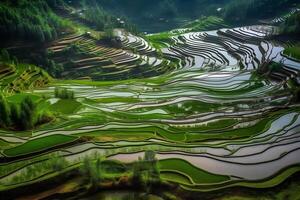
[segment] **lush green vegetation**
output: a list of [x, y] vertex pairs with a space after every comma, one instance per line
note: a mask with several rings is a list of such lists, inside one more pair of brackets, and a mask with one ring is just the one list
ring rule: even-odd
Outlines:
[[56, 87], [54, 92], [55, 98], [66, 99], [74, 99], [74, 91], [71, 91], [65, 88], [62, 88]]
[[283, 33], [287, 34], [298, 35], [300, 32], [300, 22], [299, 24], [300, 18], [300, 12], [297, 12], [295, 13], [289, 17], [287, 19], [281, 26], [281, 29]]
[[273, 17], [285, 11], [281, 8], [287, 8], [293, 5], [298, 1], [294, 0], [283, 0], [279, 1], [275, 0], [238, 0], [240, 1], [231, 0], [231, 1], [228, 5], [227, 3], [224, 13], [224, 18], [229, 21], [239, 23], [243, 23], [248, 21], [260, 19]]
[[0, 127], [9, 129], [22, 130], [29, 130], [33, 128], [37, 125], [46, 123], [52, 120], [53, 116], [48, 112], [37, 110], [37, 104], [33, 102], [33, 100], [28, 96], [23, 99], [19, 104], [15, 102], [11, 103], [8, 103], [7, 98], [2, 95], [0, 95], [0, 117]]
[[72, 114], [76, 111], [80, 109], [81, 103], [78, 102], [74, 100], [70, 99], [62, 99], [55, 103], [56, 104], [51, 105], [50, 109], [55, 112], [66, 114]]
[[147, 39], [154, 47], [159, 49], [159, 48], [167, 46], [165, 45], [168, 44], [172, 44], [174, 42], [171, 38], [172, 34], [168, 33], [169, 32], [166, 32], [162, 33], [150, 35], [147, 35], [146, 37]]
[[95, 25], [96, 29], [100, 31], [106, 31], [115, 28], [124, 28], [129, 31], [133, 33], [138, 33], [138, 32], [135, 26], [128, 21], [125, 17], [120, 18], [113, 15], [109, 12], [105, 10], [101, 7], [102, 5], [101, 3], [97, 3], [97, 1], [86, 1], [84, 2], [85, 6], [83, 10], [85, 10], [83, 14], [84, 14], [84, 19], [89, 23]]
[[57, 16], [51, 9], [48, 5], [47, 1], [39, 0], [35, 1], [21, 0], [16, 1], [5, 1], [0, 4], [0, 17], [1, 21], [0, 32], [2, 38], [7, 38], [11, 39], [20, 38], [25, 40], [42, 42], [49, 41], [56, 39], [61, 32], [71, 28], [71, 27], [68, 23]]
[[286, 48], [284, 51], [285, 56], [286, 55], [294, 58], [300, 60], [300, 44], [298, 44], [295, 46]]

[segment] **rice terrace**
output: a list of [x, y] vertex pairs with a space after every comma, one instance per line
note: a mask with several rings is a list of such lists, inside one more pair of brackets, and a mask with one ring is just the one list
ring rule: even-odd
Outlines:
[[0, 200], [60, 199], [109, 200], [254, 200], [300, 200], [300, 0], [151, 0], [2, 0], [0, 6]]

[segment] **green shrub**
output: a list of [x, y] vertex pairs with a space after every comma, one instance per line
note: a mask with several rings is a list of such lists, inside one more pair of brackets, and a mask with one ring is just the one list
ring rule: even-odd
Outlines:
[[89, 157], [85, 157], [83, 163], [81, 170], [81, 173], [85, 176], [88, 181], [92, 186], [94, 188], [101, 182], [102, 178], [102, 166], [101, 162], [102, 162], [100, 158], [97, 159], [96, 163], [93, 162]]
[[9, 126], [10, 122], [10, 108], [5, 98], [1, 95], [0, 96], [0, 127], [5, 127]]
[[66, 99], [73, 99], [75, 98], [74, 91], [71, 91], [65, 88], [61, 88], [57, 87], [55, 89], [55, 98]]

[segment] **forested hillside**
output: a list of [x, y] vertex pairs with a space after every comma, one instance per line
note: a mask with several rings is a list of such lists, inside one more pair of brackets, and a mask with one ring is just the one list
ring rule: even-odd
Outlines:
[[[237, 23], [256, 20], [264, 18], [272, 17], [276, 14], [280, 14], [286, 11], [291, 6], [298, 2], [297, 0], [285, 0], [281, 1], [273, 0], [243, 0], [239, 1], [233, 0], [214, 0], [210, 1], [206, 0], [192, 0], [188, 1], [180, 0], [156, 0], [152, 1], [142, 0], [95, 0], [91, 1], [81, 0], [68, 1], [62, 0], [37, 0], [33, 1], [25, 0], [5, 0], [0, 3], [0, 18], [1, 22], [0, 29], [1, 38], [14, 39], [32, 40], [40, 42], [52, 41], [64, 32], [72, 32], [74, 28], [70, 22], [60, 15], [62, 10], [72, 12], [72, 16], [83, 20], [100, 31], [113, 28], [124, 27], [132, 32], [137, 32], [138, 27], [142, 32], [146, 24], [149, 27], [161, 24], [168, 28], [176, 28], [176, 26], [184, 26], [184, 21], [198, 18], [202, 16], [207, 16], [216, 15], [232, 23]], [[139, 26], [136, 28], [130, 21]], [[264, 12], [254, 12], [260, 10]]]
[[[90, 25], [100, 31], [103, 31], [108, 28], [116, 28], [121, 25], [116, 16], [114, 16], [102, 8], [99, 3], [82, 0], [78, 1], [50, 0], [38, 0], [34, 1], [26, 0], [16, 0], [14, 1], [6, 0], [0, 3], [0, 34], [2, 39], [33, 41], [42, 43], [52, 41], [56, 39], [62, 34], [74, 32], [76, 27], [68, 17], [71, 17], [86, 24], [84, 25]], [[126, 23], [125, 28], [133, 29], [129, 23]], [[66, 14], [71, 16], [65, 16]]]
[[71, 25], [56, 15], [48, 5], [47, 1], [41, 0], [30, 1], [26, 0], [18, 0], [16, 1], [5, 1], [0, 4], [0, 18], [1, 22], [0, 29], [1, 38], [7, 38], [11, 39], [20, 38], [26, 40], [33, 40], [41, 42], [50, 41], [57, 38], [60, 33], [61, 32], [66, 29], [71, 29]]
[[298, 12], [292, 15], [288, 18], [287, 19], [281, 26], [283, 33], [288, 34], [299, 35], [300, 33], [300, 13]]
[[237, 0], [231, 0], [225, 7], [224, 18], [229, 21], [237, 23], [244, 23], [248, 21], [250, 21], [250, 22], [254, 20], [267, 18], [271, 18], [277, 15], [279, 15], [285, 12], [297, 3], [300, 1], [296, 0]]

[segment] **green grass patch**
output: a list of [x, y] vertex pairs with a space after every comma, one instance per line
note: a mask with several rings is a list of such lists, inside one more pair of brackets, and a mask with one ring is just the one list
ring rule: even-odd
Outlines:
[[175, 42], [170, 38], [174, 35], [168, 32], [164, 32], [162, 33], [161, 33], [149, 35], [146, 36], [148, 41], [156, 48], [161, 49], [159, 48], [166, 47], [165, 43], [172, 45]]
[[76, 112], [76, 111], [80, 109], [81, 105], [81, 103], [77, 102], [78, 101], [71, 99], [73, 100], [67, 99], [63, 99], [61, 100], [60, 100], [54, 104], [50, 106], [50, 109], [55, 112], [58, 112], [64, 114], [72, 114]]
[[171, 172], [177, 171], [182, 172], [182, 173], [187, 175], [188, 176], [192, 179], [194, 183], [199, 184], [208, 184], [219, 183], [231, 180], [228, 176], [218, 175], [207, 172], [201, 169], [194, 166], [188, 162], [184, 160], [178, 159], [165, 159], [167, 160], [163, 160], [159, 161], [159, 167], [162, 172], [165, 171], [173, 171]]
[[14, 156], [26, 155], [27, 154], [37, 152], [44, 150], [60, 145], [74, 141], [79, 138], [73, 136], [61, 135], [51, 135], [53, 136], [49, 136], [32, 140], [20, 145], [16, 146], [16, 147], [5, 150], [4, 153], [5, 155], [13, 157]]
[[19, 94], [15, 94], [11, 96], [7, 97], [8, 102], [13, 103], [20, 104], [26, 97], [30, 97], [34, 103], [36, 103], [41, 100], [41, 97], [37, 95], [25, 93], [21, 93]]
[[284, 54], [290, 57], [300, 60], [300, 43], [299, 43], [295, 46], [286, 48], [284, 51]]

